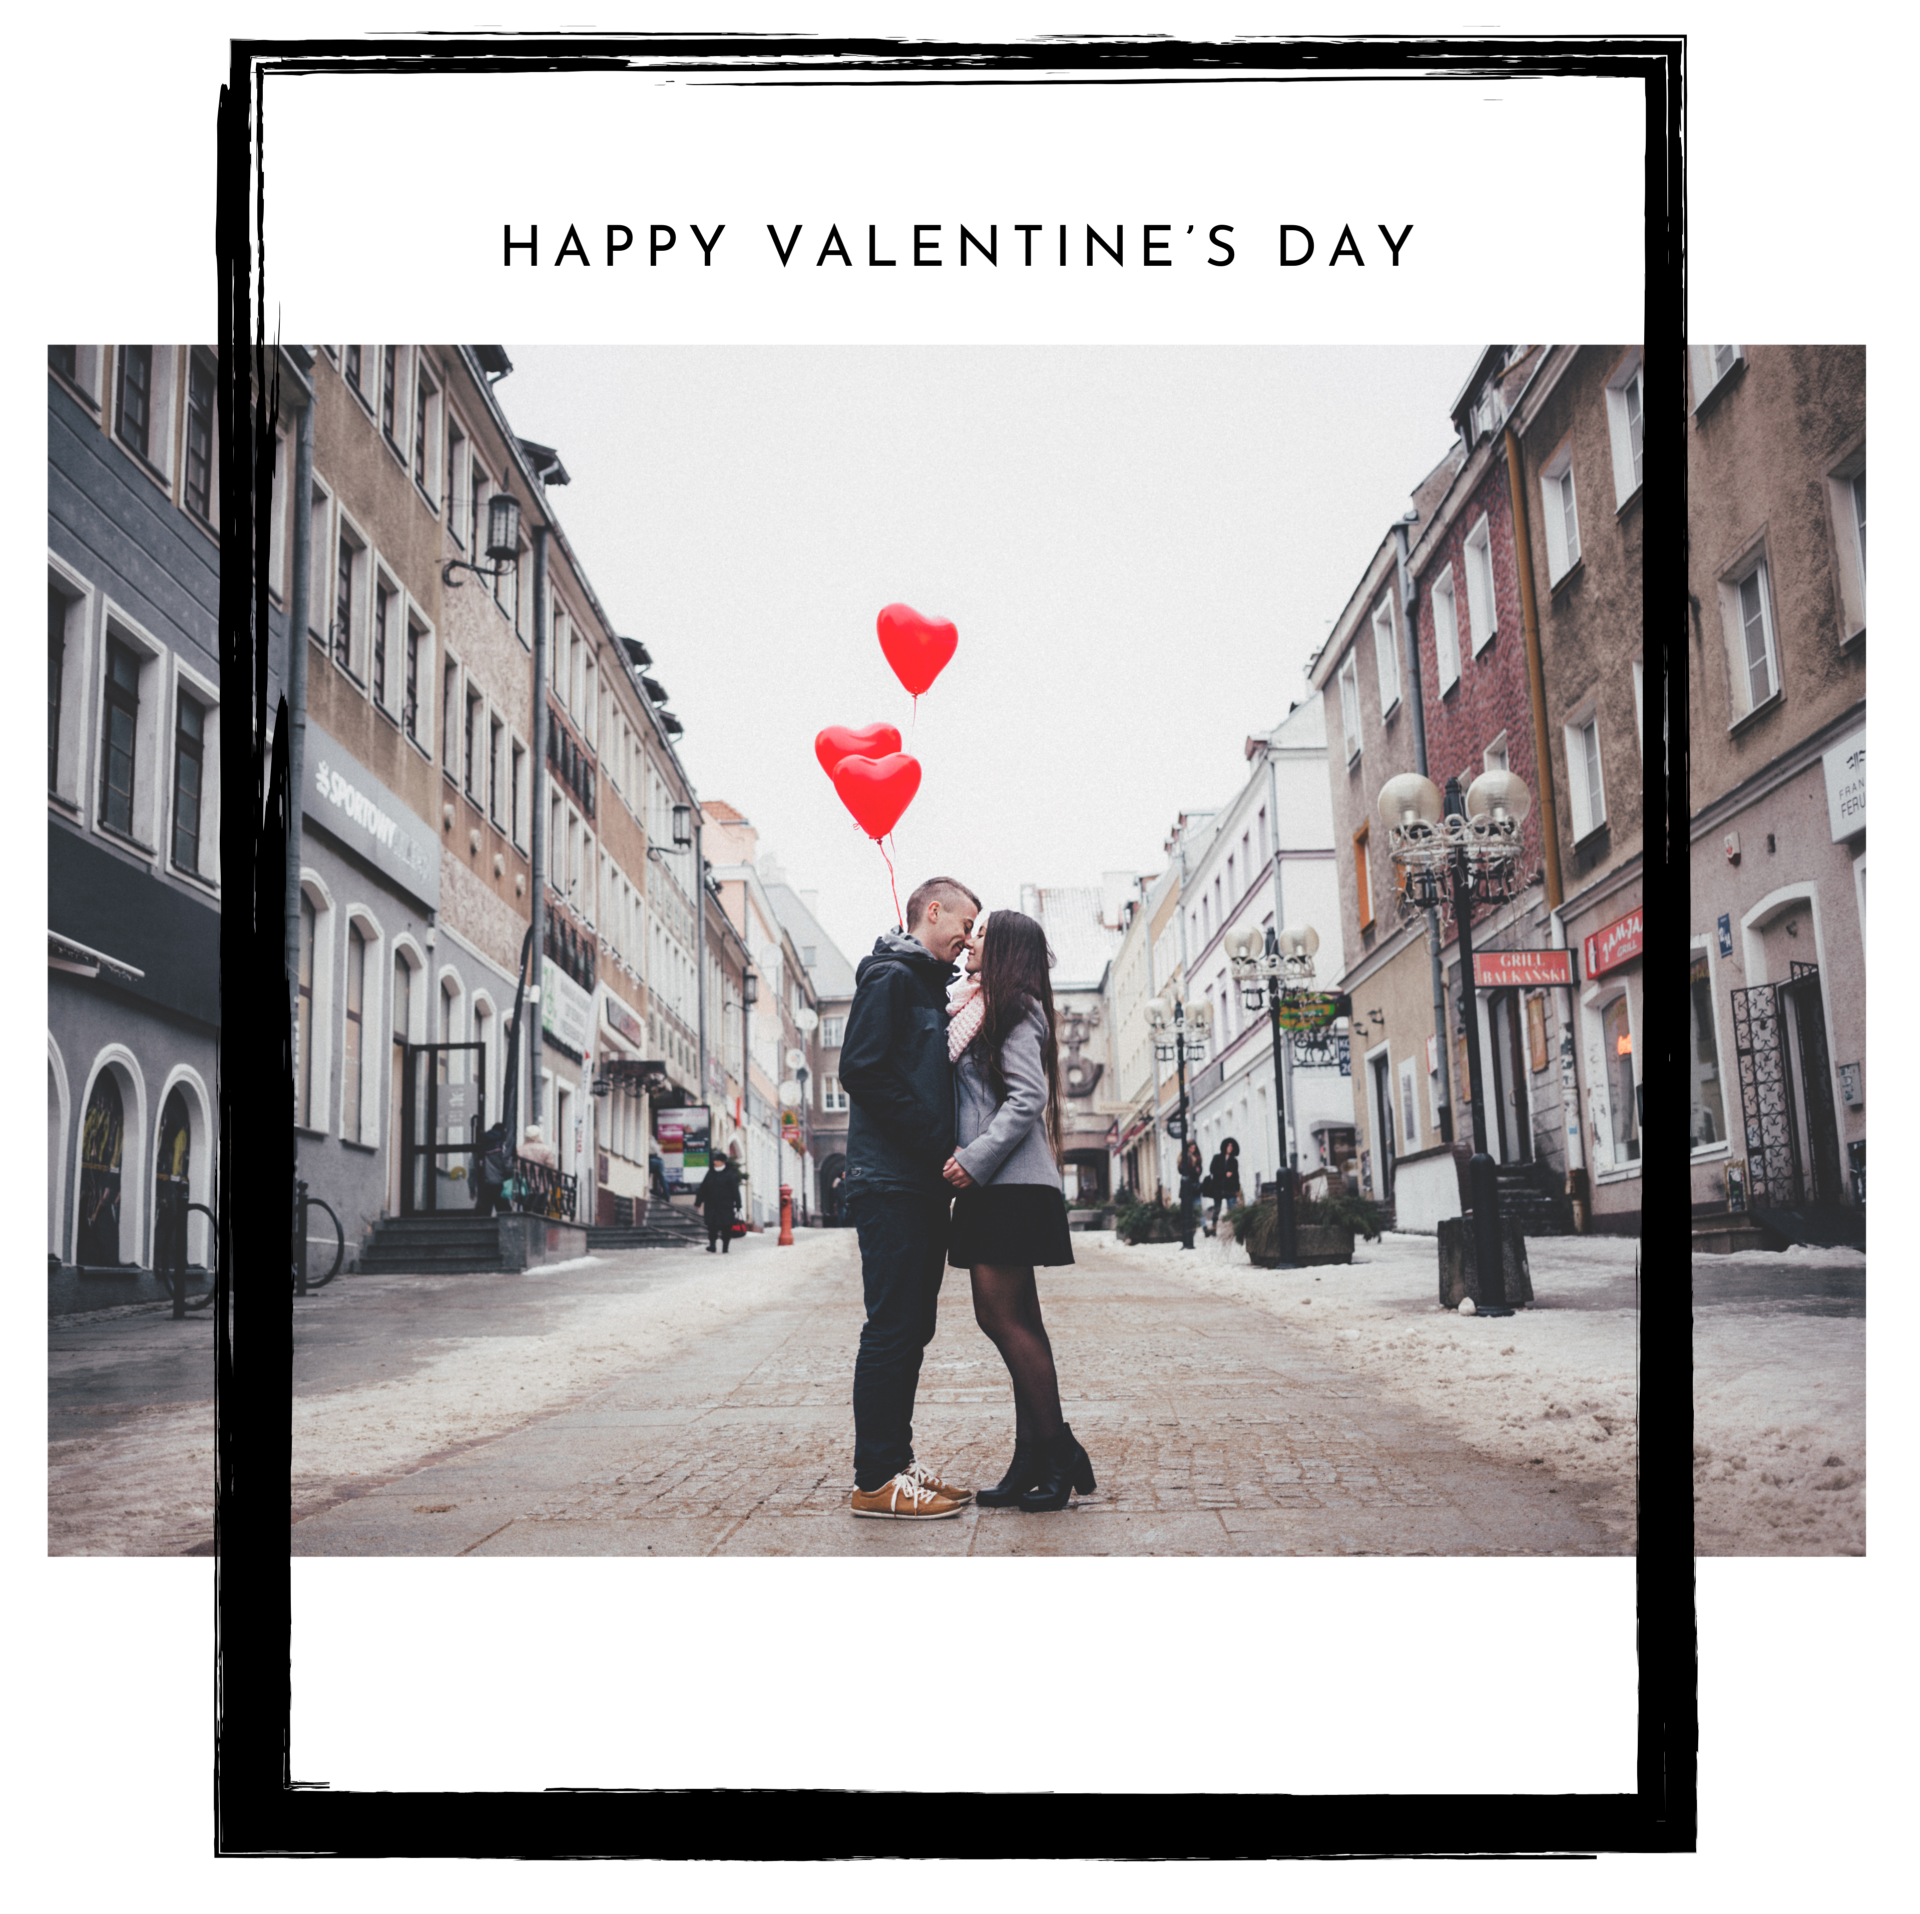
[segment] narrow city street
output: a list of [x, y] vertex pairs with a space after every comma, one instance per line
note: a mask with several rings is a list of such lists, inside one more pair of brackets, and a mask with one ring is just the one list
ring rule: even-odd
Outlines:
[[[1469, 1395], [1478, 1376], [1514, 1371], [1513, 1344], [1551, 1331], [1544, 1308], [1500, 1326], [1459, 1321], [1432, 1302], [1429, 1243], [1393, 1238], [1350, 1268], [1270, 1274], [1209, 1242], [1192, 1254], [1079, 1238], [1075, 1267], [1042, 1275], [1068, 1414], [1096, 1462], [1100, 1492], [1051, 1520], [980, 1510], [931, 1526], [856, 1521], [846, 1513], [851, 1435], [848, 1383], [861, 1315], [855, 1236], [803, 1231], [792, 1249], [752, 1236], [724, 1260], [694, 1250], [632, 1253], [519, 1276], [350, 1278], [295, 1304], [297, 1388], [291, 1542], [294, 1554], [1088, 1554], [1621, 1553], [1631, 1548], [1631, 1401], [1618, 1439], [1605, 1443], [1543, 1395], [1524, 1434], [1505, 1403], [1471, 1443], [1447, 1395], [1412, 1382], [1435, 1362]], [[212, 1412], [193, 1384], [211, 1350], [208, 1326], [132, 1315], [54, 1324], [50, 1547], [56, 1552], [198, 1553], [208, 1545]], [[1011, 1442], [1011, 1402], [998, 1357], [973, 1324], [964, 1273], [950, 1272], [919, 1394], [919, 1455], [947, 1477], [976, 1484], [996, 1478]], [[1358, 1323], [1402, 1338], [1400, 1374], [1384, 1371]]]

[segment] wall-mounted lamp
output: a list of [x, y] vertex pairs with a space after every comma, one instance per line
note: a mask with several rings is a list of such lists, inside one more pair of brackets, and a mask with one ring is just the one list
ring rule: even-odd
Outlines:
[[521, 510], [519, 502], [509, 490], [501, 489], [488, 500], [486, 557], [495, 561], [491, 568], [458, 559], [448, 561], [443, 568], [443, 583], [450, 588], [462, 584], [454, 573], [465, 570], [492, 581], [508, 569], [517, 565]]

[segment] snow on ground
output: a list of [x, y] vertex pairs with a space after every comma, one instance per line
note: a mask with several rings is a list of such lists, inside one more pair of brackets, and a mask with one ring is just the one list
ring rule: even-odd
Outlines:
[[1257, 1269], [1233, 1240], [1197, 1238], [1192, 1253], [1173, 1245], [1116, 1246], [1120, 1256], [1273, 1313], [1313, 1354], [1359, 1373], [1386, 1395], [1448, 1425], [1476, 1452], [1523, 1466], [1538, 1466], [1599, 1491], [1596, 1513], [1631, 1546], [1635, 1534], [1634, 1481], [1637, 1457], [1637, 1306], [1634, 1240], [1601, 1236], [1528, 1239], [1536, 1306], [1505, 1318], [1462, 1318], [1438, 1304], [1437, 1246], [1434, 1237], [1388, 1232], [1378, 1242], [1356, 1241], [1354, 1263], [1290, 1271]]
[[1809, 1313], [1784, 1302], [1747, 1307], [1699, 1301], [1702, 1285], [1734, 1265], [1864, 1270], [1866, 1258], [1858, 1251], [1813, 1249], [1736, 1257], [1695, 1256], [1695, 1429], [1693, 1459], [1697, 1555], [1857, 1555], [1865, 1553], [1865, 1316]]

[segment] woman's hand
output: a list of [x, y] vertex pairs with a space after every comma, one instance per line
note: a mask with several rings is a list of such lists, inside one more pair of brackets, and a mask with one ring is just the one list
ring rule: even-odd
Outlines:
[[964, 1190], [975, 1186], [974, 1180], [958, 1161], [956, 1154], [948, 1158], [942, 1170], [943, 1178], [956, 1189]]

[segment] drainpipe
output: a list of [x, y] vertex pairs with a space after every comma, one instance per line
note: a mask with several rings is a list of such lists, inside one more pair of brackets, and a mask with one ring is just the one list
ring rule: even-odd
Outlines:
[[[706, 978], [704, 959], [704, 936], [706, 884], [703, 844], [703, 808], [690, 790], [693, 819], [693, 861], [694, 893], [698, 1074], [699, 1096], [704, 1103], [709, 1101], [707, 1047]], [[714, 1128], [710, 1105], [709, 1123], [710, 1147]]]
[[[1266, 756], [1269, 784], [1269, 811], [1273, 834], [1274, 929], [1276, 935], [1287, 927], [1283, 898], [1282, 862], [1280, 842], [1280, 815], [1277, 796], [1277, 774], [1269, 736]], [[1289, 1042], [1282, 1048], [1280, 1062], [1285, 1121], [1288, 1129], [1286, 1159], [1279, 1167], [1280, 1176], [1297, 1168], [1298, 1112], [1293, 1081], [1291, 1046]]]
[[[1417, 599], [1409, 568], [1409, 526], [1418, 520], [1418, 512], [1411, 511], [1393, 526], [1396, 545], [1396, 562], [1401, 594], [1416, 769], [1423, 776], [1430, 776], [1424, 726], [1424, 699], [1417, 638]], [[1432, 1007], [1438, 1072], [1438, 1112], [1441, 1141], [1450, 1145], [1454, 1139], [1446, 997], [1442, 956], [1442, 940], [1438, 910], [1432, 907], [1425, 912], [1430, 956]]]
[[[538, 797], [531, 822], [531, 959], [536, 986], [536, 1012], [529, 1026], [529, 1112], [535, 1133], [543, 1133], [544, 1102], [541, 1072], [543, 1061], [545, 905], [544, 900], [548, 848], [546, 838], [550, 799], [547, 768], [548, 584], [549, 527], [542, 525], [533, 530], [533, 665], [534, 697], [531, 752], [538, 783]], [[520, 1139], [508, 1139], [517, 1152]]]
[[[1515, 531], [1516, 567], [1520, 588], [1537, 776], [1550, 942], [1552, 948], [1565, 948], [1565, 929], [1559, 913], [1564, 902], [1556, 808], [1546, 717], [1543, 667], [1521, 449], [1510, 422], [1504, 434]], [[1561, 1039], [1562, 1126], [1566, 1141], [1566, 1186], [1577, 1232], [1585, 1234], [1588, 1222], [1588, 1189], [1573, 1030], [1573, 1007], [1570, 1002]]]
[[[291, 574], [287, 607], [287, 653], [283, 689], [287, 710], [288, 742], [288, 804], [284, 898], [286, 979], [292, 1030], [298, 1032], [298, 982], [300, 961], [305, 737], [307, 722], [307, 630], [311, 601], [311, 510], [314, 430], [312, 385], [295, 371], [283, 351], [276, 366], [276, 378], [285, 377], [298, 393], [299, 411], [295, 440]], [[309, 1031], [309, 1043], [318, 1035]]]

